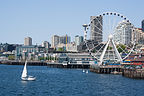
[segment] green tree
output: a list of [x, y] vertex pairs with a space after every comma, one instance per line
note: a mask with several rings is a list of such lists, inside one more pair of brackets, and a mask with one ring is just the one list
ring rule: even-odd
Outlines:
[[119, 53], [123, 52], [124, 49], [125, 51], [126, 47], [126, 46], [122, 44], [118, 44], [120, 45], [117, 45], [117, 50], [118, 48]]
[[15, 56], [13, 55], [9, 55], [8, 58], [10, 60], [15, 60]]
[[58, 48], [58, 51], [64, 51], [64, 49], [62, 48]]

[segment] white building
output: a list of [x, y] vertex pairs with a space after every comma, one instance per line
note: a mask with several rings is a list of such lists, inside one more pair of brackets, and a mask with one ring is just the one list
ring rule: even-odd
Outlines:
[[128, 22], [124, 20], [123, 21], [119, 23], [115, 29], [114, 37], [114, 41], [118, 43], [127, 45], [130, 44], [130, 43], [132, 39], [132, 25]]
[[57, 35], [53, 35], [52, 38], [52, 48], [56, 48], [59, 43], [59, 38], [61, 38]]
[[75, 38], [75, 42], [76, 46], [80, 45], [81, 42], [83, 42], [83, 36], [76, 35]]

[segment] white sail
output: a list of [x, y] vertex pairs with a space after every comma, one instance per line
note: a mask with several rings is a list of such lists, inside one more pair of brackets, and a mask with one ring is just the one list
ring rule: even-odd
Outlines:
[[27, 77], [27, 68], [26, 67], [27, 63], [27, 59], [24, 66], [24, 68], [22, 73], [22, 77], [21, 75], [22, 79], [23, 77]]

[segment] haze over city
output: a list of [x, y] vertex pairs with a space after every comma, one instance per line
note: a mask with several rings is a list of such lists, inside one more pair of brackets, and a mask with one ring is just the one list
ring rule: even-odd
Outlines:
[[57, 35], [63, 35], [68, 34], [72, 39], [73, 41], [74, 36], [78, 35], [82, 35], [83, 37], [83, 29], [82, 24], [86, 23], [87, 25], [90, 21], [90, 16], [95, 16], [108, 11], [117, 12], [121, 13], [127, 17], [136, 27], [141, 27], [141, 21], [142, 21], [144, 17], [143, 8], [144, 10], [143, 5], [144, 1], [142, 0], [108, 0], [109, 1], [103, 0], [86, 0], [75, 0], [71, 1], [63, 0], [54, 0], [56, 1], [48, 0], [42, 0], [44, 1], [36, 0], [26, 0], [22, 1], [16, 0], [3, 0], [5, 1], [0, 1], [0, 27], [1, 39], [1, 43], [14, 43], [23, 44], [24, 42], [24, 37], [25, 37], [29, 36], [33, 38], [33, 44], [37, 44], [35, 43], [41, 44], [42, 41], [47, 41], [51, 42], [51, 36], [56, 34]]

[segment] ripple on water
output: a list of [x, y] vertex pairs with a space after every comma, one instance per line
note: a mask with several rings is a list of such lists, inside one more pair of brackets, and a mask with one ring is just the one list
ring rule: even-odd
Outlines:
[[22, 66], [1, 65], [0, 66], [0, 71], [1, 69], [0, 76], [0, 96], [143, 96], [144, 92], [144, 87], [143, 89], [144, 84], [144, 80], [139, 80], [131, 79], [123, 77], [120, 75], [102, 74], [98, 74], [89, 72], [88, 74], [83, 73], [81, 68], [80, 70], [72, 69], [68, 69], [52, 68], [48, 68], [45, 66], [28, 66], [28, 74], [35, 76], [37, 77], [36, 81], [21, 81], [20, 77], [22, 72], [23, 66]]

